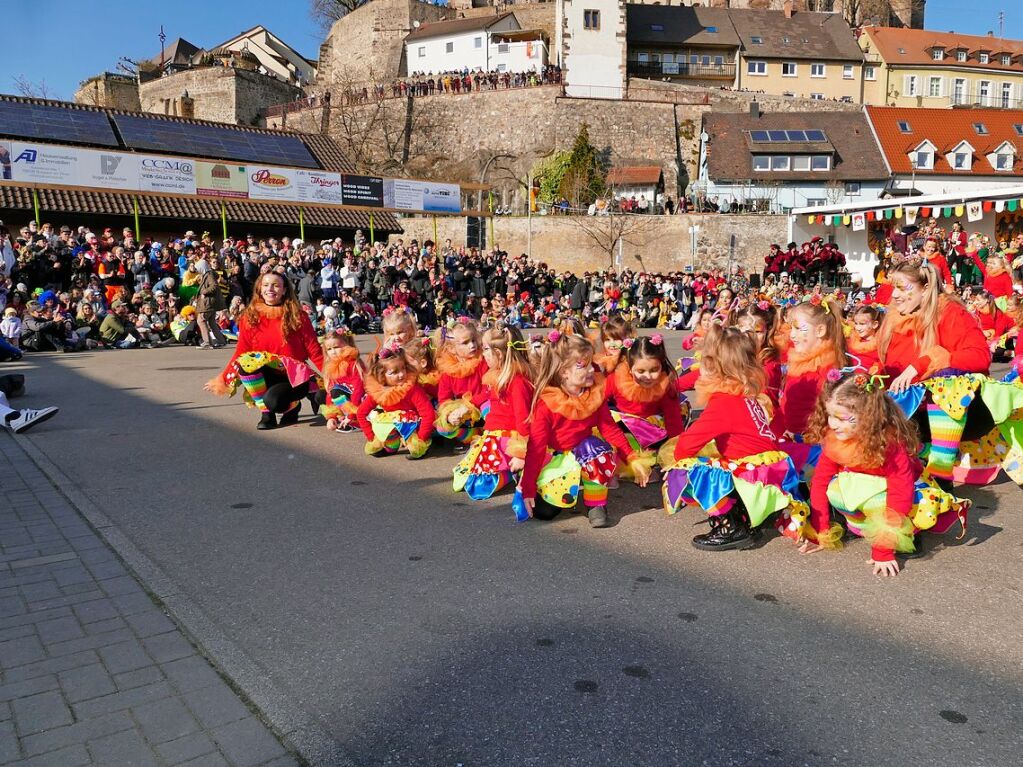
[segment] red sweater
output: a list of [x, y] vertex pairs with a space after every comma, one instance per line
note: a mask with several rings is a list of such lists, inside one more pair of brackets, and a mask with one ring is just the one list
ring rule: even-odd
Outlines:
[[438, 383], [437, 399], [439, 403], [461, 398], [467, 394], [477, 408], [487, 401], [487, 393], [483, 385], [482, 378], [488, 369], [481, 357], [470, 360], [460, 360], [449, 354], [443, 354], [436, 363], [440, 372]]
[[794, 351], [790, 353], [790, 364], [781, 394], [779, 410], [773, 424], [777, 430], [798, 435], [804, 432], [810, 416], [815, 408], [819, 393], [826, 382], [828, 373], [836, 368], [830, 348], [821, 348], [812, 360], [797, 367], [797, 357]]
[[313, 328], [307, 316], [301, 312], [299, 329], [285, 338], [282, 329], [281, 311], [274, 311], [277, 307], [266, 307], [256, 325], [250, 325], [244, 314], [238, 320], [238, 338], [232, 357], [220, 375], [221, 379], [226, 381], [228, 374], [233, 371], [233, 364], [240, 355], [249, 352], [263, 352], [291, 358], [300, 362], [311, 360], [319, 370], [323, 370], [324, 362], [323, 353]]
[[516, 373], [507, 386], [500, 394], [493, 386], [484, 386], [490, 405], [490, 409], [485, 421], [485, 431], [509, 431], [516, 432], [524, 437], [528, 435], [529, 429], [527, 424], [533, 392], [532, 384], [523, 376]]
[[936, 254], [928, 258], [928, 262], [938, 270], [945, 285], [955, 285], [950, 269], [946, 260], [941, 254]]
[[855, 357], [855, 359], [850, 359], [850, 364], [855, 364], [858, 362], [860, 367], [869, 372], [876, 366], [879, 366], [879, 353], [877, 347], [877, 336], [866, 340], [861, 340], [854, 331], [847, 340], [846, 345], [847, 351], [851, 357]]
[[920, 349], [916, 337], [914, 318], [898, 315], [897, 310], [892, 310], [891, 319], [893, 326], [888, 348], [882, 359], [885, 374], [895, 377], [911, 364], [918, 371], [917, 381], [924, 379], [937, 370], [952, 368], [966, 372], [988, 374], [990, 367], [991, 357], [986, 339], [977, 320], [960, 303], [942, 298], [937, 327], [935, 349]]
[[[375, 437], [368, 415], [379, 405], [384, 412], [411, 411], [418, 415], [420, 423], [416, 433], [421, 440], [426, 441], [430, 439], [434, 428], [434, 411], [429, 397], [418, 384], [413, 383], [400, 398], [394, 396], [394, 387], [383, 387], [378, 384], [369, 386], [365, 397], [357, 412], [358, 423], [367, 439], [372, 442]], [[392, 396], [387, 397], [387, 392]], [[377, 397], [384, 401], [378, 401]]]
[[[921, 472], [920, 464], [899, 444], [889, 444], [884, 461], [880, 467], [844, 466], [840, 463], [840, 457], [829, 434], [826, 438], [811, 484], [811, 521], [815, 530], [822, 533], [830, 526], [830, 507], [827, 492], [832, 479], [841, 471], [846, 471], [885, 477], [887, 481], [887, 507], [903, 516], [908, 516], [912, 508], [915, 495], [915, 483]], [[894, 549], [872, 546], [872, 558], [876, 561], [892, 561], [895, 557]]]
[[1000, 310], [996, 308], [989, 312], [978, 312], [976, 315], [982, 330], [988, 338], [995, 340], [999, 338], [1010, 330], [1014, 325], [1012, 318]]
[[783, 374], [782, 365], [780, 361], [776, 359], [769, 359], [763, 362], [763, 365], [766, 376], [766, 383], [765, 394], [767, 394], [776, 410], [780, 405], [781, 390], [783, 381]]
[[997, 275], [993, 276], [989, 276], [985, 267], [981, 267], [984, 276], [983, 285], [984, 289], [996, 297], [1003, 297], [1012, 295], [1013, 291], [1013, 282], [1010, 274], [1004, 271]]
[[[566, 451], [576, 447], [597, 430], [600, 436], [630, 460], [634, 454], [624, 434], [615, 422], [607, 405], [603, 400], [604, 382], [598, 377], [594, 387], [577, 399], [569, 397], [560, 389], [548, 387], [536, 404], [531, 416], [528, 445], [522, 477], [520, 484], [523, 498], [535, 498], [537, 478], [546, 460], [547, 450]], [[591, 398], [599, 398], [599, 404], [594, 408], [590, 407]]]
[[[656, 415], [663, 416], [668, 438], [674, 437], [681, 433], [683, 428], [678, 392], [673, 381], [666, 377], [649, 389], [642, 388], [633, 379], [627, 363], [623, 363], [606, 379], [605, 392], [605, 399], [613, 403], [613, 408], [620, 412], [644, 418]], [[663, 389], [660, 397], [655, 396]]]
[[735, 460], [779, 448], [777, 438], [770, 428], [768, 412], [758, 401], [739, 394], [719, 391], [711, 395], [705, 408], [697, 419], [679, 438], [675, 452], [676, 459], [695, 457], [710, 441], [715, 440], [719, 454], [727, 460]]

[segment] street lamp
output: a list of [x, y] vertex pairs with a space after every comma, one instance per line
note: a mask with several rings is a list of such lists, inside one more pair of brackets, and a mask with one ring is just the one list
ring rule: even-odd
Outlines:
[[697, 246], [697, 242], [700, 226], [695, 224], [688, 227], [688, 230], [691, 237], [691, 272], [695, 274], [695, 257]]

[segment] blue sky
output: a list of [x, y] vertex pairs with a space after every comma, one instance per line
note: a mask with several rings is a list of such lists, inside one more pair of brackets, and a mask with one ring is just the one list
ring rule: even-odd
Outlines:
[[[150, 58], [159, 52], [158, 32], [162, 23], [169, 42], [180, 36], [203, 48], [216, 44], [261, 23], [306, 56], [316, 58], [321, 40], [318, 26], [308, 17], [308, 0], [133, 0], [7, 0], [2, 13], [4, 33], [3, 52], [0, 56], [0, 92], [15, 92], [14, 78], [21, 75], [34, 82], [42, 80], [56, 97], [70, 99], [81, 80], [105, 70], [114, 71], [119, 57]], [[928, 28], [982, 35], [989, 30], [998, 31], [998, 11], [1006, 10], [1005, 27], [1007, 37], [1023, 37], [1023, 9], [1017, 0], [928, 0], [926, 17]]]

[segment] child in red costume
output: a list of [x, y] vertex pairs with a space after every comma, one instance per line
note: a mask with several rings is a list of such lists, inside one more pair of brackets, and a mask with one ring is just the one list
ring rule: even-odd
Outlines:
[[1003, 299], [1013, 294], [1014, 290], [1012, 276], [1005, 258], [999, 255], [990, 255], [983, 263], [975, 259], [983, 275], [983, 289], [998, 299]]
[[777, 309], [766, 300], [761, 300], [733, 311], [730, 320], [730, 324], [749, 334], [754, 341], [758, 358], [762, 365], [765, 375], [765, 387], [764, 392], [770, 399], [775, 412], [779, 406], [783, 375], [781, 353], [775, 344], [779, 321]]
[[765, 378], [753, 337], [738, 328], [715, 328], [707, 335], [702, 364], [703, 372], [697, 384], [697, 403], [706, 403], [703, 412], [679, 438], [674, 450], [674, 461], [666, 470], [663, 492], [665, 508], [670, 515], [685, 505], [697, 505], [710, 516], [711, 532], [694, 537], [693, 546], [705, 550], [747, 549], [755, 543], [752, 527], [757, 527], [773, 514], [799, 502], [793, 494], [798, 486], [798, 476], [790, 457], [780, 451], [778, 441], [770, 426], [770, 400], [764, 393]]
[[436, 406], [440, 374], [436, 367], [433, 342], [431, 338], [424, 336], [418, 336], [402, 346], [415, 373], [418, 385], [424, 390]]
[[487, 400], [487, 393], [483, 385], [483, 376], [487, 369], [482, 356], [480, 332], [474, 320], [461, 316], [451, 327], [441, 329], [437, 365], [439, 373], [435, 428], [438, 435], [453, 442], [463, 448], [482, 432], [482, 409]]
[[[530, 434], [520, 487], [523, 504], [532, 516], [550, 520], [563, 508], [574, 508], [580, 492], [592, 527], [606, 527], [608, 523], [606, 508], [609, 482], [616, 470], [615, 448], [627, 457], [640, 486], [646, 486], [653, 455], [641, 456], [635, 452], [614, 420], [604, 398], [605, 388], [603, 375], [595, 372], [593, 364], [594, 350], [592, 344], [583, 337], [551, 331], [542, 350], [530, 420]], [[595, 428], [601, 437], [594, 436]]]
[[[671, 440], [681, 434], [684, 427], [684, 416], [675, 382], [675, 375], [665, 352], [663, 338], [660, 334], [627, 340], [625, 357], [607, 378], [605, 385], [605, 398], [609, 404], [614, 418], [622, 428], [634, 451], [652, 450], [666, 440]], [[621, 475], [633, 479], [626, 463], [619, 468]], [[619, 454], [618, 459], [624, 462], [626, 456]]]
[[[610, 376], [618, 367], [621, 362], [626, 343], [632, 343], [635, 338], [635, 331], [631, 322], [625, 319], [620, 315], [615, 315], [602, 322], [600, 330], [600, 337], [603, 354], [597, 357], [596, 362], [601, 372], [606, 376]], [[558, 328], [561, 332], [565, 332], [565, 328]]]
[[773, 424], [776, 430], [795, 437], [802, 434], [829, 371], [842, 368], [845, 364], [844, 335], [842, 331], [841, 308], [829, 298], [819, 299], [815, 298], [792, 308], [788, 315], [792, 326], [790, 337], [792, 342], [780, 400], [780, 409]]
[[408, 449], [410, 459], [421, 459], [429, 448], [434, 425], [434, 411], [428, 396], [416, 382], [415, 371], [402, 347], [393, 344], [382, 348], [374, 358], [365, 380], [366, 395], [357, 412], [358, 423], [367, 439], [365, 450], [366, 455], [379, 456], [396, 452], [403, 446]]
[[487, 369], [482, 382], [489, 407], [482, 434], [472, 445], [464, 459], [454, 469], [453, 489], [457, 492], [463, 489], [473, 500], [481, 500], [491, 496], [513, 480], [513, 476], [523, 469], [528, 436], [527, 424], [533, 394], [527, 344], [518, 328], [503, 324], [483, 332], [482, 353]]
[[921, 480], [922, 467], [916, 457], [920, 447], [916, 429], [885, 392], [880, 377], [859, 373], [829, 382], [821, 396], [808, 428], [808, 436], [821, 443], [823, 448], [811, 486], [811, 518], [799, 551], [809, 553], [840, 546], [842, 527], [830, 519], [831, 506], [844, 516], [850, 531], [869, 540], [872, 554], [868, 561], [875, 575], [894, 576], [901, 570], [895, 552], [910, 553], [916, 549], [915, 535], [918, 530], [946, 531], [958, 521], [964, 524], [970, 503], [942, 491], [933, 481]]
[[876, 306], [868, 304], [861, 304], [853, 308], [849, 316], [851, 331], [846, 339], [846, 347], [850, 364], [866, 372], [873, 372], [879, 367], [878, 344], [878, 333], [881, 322], [881, 312]]
[[327, 427], [329, 431], [347, 432], [358, 431], [356, 412], [365, 394], [364, 379], [365, 368], [361, 360], [352, 335], [347, 329], [339, 329], [323, 339], [324, 359], [324, 389], [317, 398], [321, 413], [327, 420]]
[[997, 307], [995, 295], [983, 290], [974, 293], [970, 301], [970, 309], [978, 321], [992, 353], [1001, 344], [1004, 349], [1005, 343], [1003, 339], [1015, 325], [1012, 318]]
[[699, 310], [697, 315], [694, 332], [683, 340], [682, 346], [685, 351], [699, 350], [707, 334], [714, 323], [714, 310], [707, 306], [705, 306]]

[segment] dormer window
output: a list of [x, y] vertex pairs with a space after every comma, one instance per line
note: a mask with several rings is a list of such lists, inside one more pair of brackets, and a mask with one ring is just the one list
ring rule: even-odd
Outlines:
[[985, 52], [978, 52], [978, 60], [980, 64], [986, 64], [990, 63], [990, 57], [989, 53]]
[[1011, 66], [1011, 54], [1001, 54], [1001, 64], [1004, 66]]
[[1013, 169], [1016, 150], [1013, 144], [1008, 141], [1004, 141], [990, 153], [987, 156], [988, 161], [995, 170], [999, 172], [1011, 172]]
[[909, 159], [912, 166], [917, 170], [934, 170], [935, 145], [927, 139], [914, 149], [909, 155]]
[[955, 171], [968, 171], [972, 170], [972, 164], [974, 149], [968, 142], [962, 141], [946, 154], [946, 158], [951, 168]]
[[958, 50], [956, 56], [957, 62], [966, 62], [968, 57], [968, 52], [964, 50]]
[[936, 61], [940, 61], [944, 59], [945, 53], [944, 48], [939, 48], [932, 49], [932, 58]]

